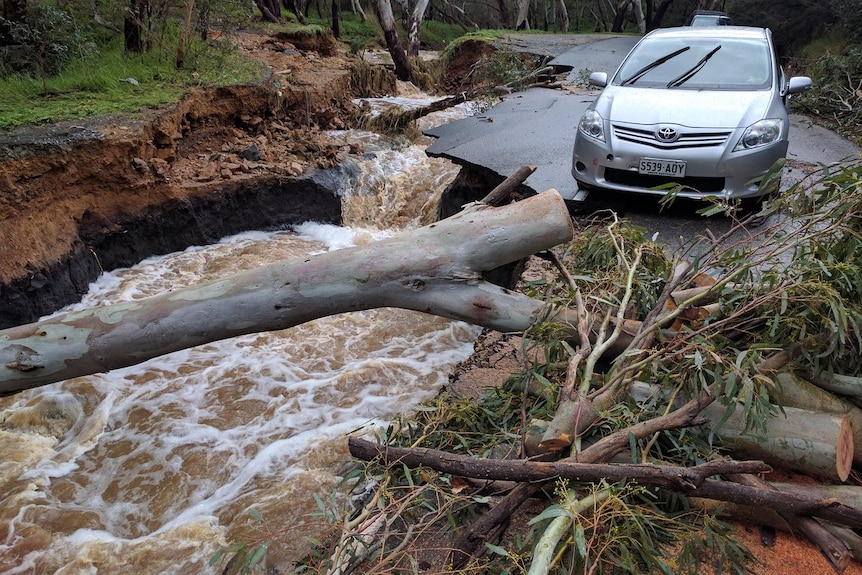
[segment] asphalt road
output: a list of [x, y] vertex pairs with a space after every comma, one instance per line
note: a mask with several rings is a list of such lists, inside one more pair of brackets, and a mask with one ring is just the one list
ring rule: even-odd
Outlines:
[[[467, 118], [434, 128], [425, 133], [437, 139], [427, 150], [428, 155], [445, 157], [459, 164], [475, 164], [492, 170], [505, 178], [523, 165], [536, 165], [536, 170], [524, 183], [538, 193], [553, 187], [567, 199], [583, 199], [571, 174], [571, 157], [576, 126], [583, 112], [599, 93], [593, 89], [563, 89], [533, 88], [505, 96], [501, 102], [483, 114]], [[830, 131], [816, 125], [804, 116], [791, 115], [789, 159], [812, 164], [831, 164], [862, 153], [858, 147]], [[561, 51], [550, 63], [571, 68], [566, 82], [575, 85], [583, 70], [612, 72], [636, 41], [635, 36], [609, 38], [571, 47], [555, 43], [549, 44]], [[652, 233], [657, 232], [674, 237], [702, 232], [706, 226], [704, 221], [694, 214], [694, 207], [684, 205], [670, 213], [657, 214], [657, 203], [654, 197], [641, 200], [608, 195], [609, 206], [619, 210], [623, 207], [626, 215]], [[783, 183], [788, 184], [804, 174], [800, 169], [791, 167], [784, 172]], [[723, 226], [719, 221], [710, 220], [709, 227], [717, 234]], [[592, 205], [596, 200], [596, 191], [587, 198]]]
[[[430, 155], [446, 157], [459, 164], [474, 164], [488, 168], [505, 177], [523, 165], [535, 165], [537, 169], [524, 183], [538, 192], [551, 188], [557, 189], [567, 200], [575, 197], [576, 185], [571, 173], [571, 156], [576, 126], [584, 110], [593, 100], [598, 92], [586, 89], [576, 92], [564, 89], [533, 88], [507, 96], [486, 113], [456, 121], [427, 131], [426, 134], [438, 139], [425, 151]], [[550, 64], [572, 69], [566, 81], [575, 84], [582, 69], [612, 72], [637, 40], [635, 36], [611, 38], [569, 48], [551, 60]]]

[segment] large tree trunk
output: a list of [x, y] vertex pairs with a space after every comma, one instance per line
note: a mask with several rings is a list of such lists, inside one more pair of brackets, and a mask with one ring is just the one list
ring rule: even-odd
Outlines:
[[563, 33], [568, 33], [569, 29], [569, 19], [568, 10], [566, 6], [565, 0], [559, 0], [559, 8], [561, 20], [560, 28]]
[[396, 77], [402, 81], [409, 81], [412, 76], [412, 71], [407, 54], [400, 42], [393, 13], [391, 7], [390, 0], [373, 0], [372, 6], [380, 24], [384, 32], [384, 36], [388, 50], [393, 60]]
[[278, 2], [273, 0], [254, 0], [255, 5], [257, 6], [262, 15], [265, 20], [274, 23], [280, 22], [280, 11]]
[[178, 46], [175, 64], [177, 69], [182, 69], [185, 63], [186, 49], [188, 44], [191, 40], [192, 30], [192, 20], [195, 0], [186, 0], [186, 8], [183, 23], [182, 21], [181, 32], [178, 41]]
[[363, 8], [362, 8], [360, 0], [351, 0], [351, 8], [354, 14], [359, 14], [362, 23], [366, 22], [367, 18], [366, 14]]
[[631, 5], [636, 18], [637, 25], [639, 34], [643, 35], [646, 31], [646, 23], [642, 5], [640, 0], [631, 0]]
[[[742, 406], [738, 406], [717, 431], [724, 445], [733, 453], [742, 456], [762, 459], [777, 466], [815, 477], [844, 482], [848, 479], [852, 466], [854, 447], [851, 423], [847, 416], [821, 413], [790, 407], [783, 407], [783, 412], [767, 418], [765, 434], [747, 429]], [[717, 424], [725, 417], [725, 406], [714, 404], [704, 409], [704, 415]]]
[[340, 39], [341, 35], [340, 25], [341, 13], [341, 5], [340, 0], [331, 0], [332, 23], [331, 28], [333, 35], [336, 39]]
[[408, 32], [408, 55], [413, 58], [418, 58], [420, 46], [420, 28], [429, 0], [416, 0], [416, 4], [409, 18], [407, 28]]
[[470, 322], [503, 332], [524, 331], [543, 313], [545, 303], [483, 281], [483, 272], [520, 259], [572, 239], [573, 225], [564, 201], [556, 191], [550, 191], [498, 208], [478, 203], [440, 222], [373, 244], [341, 250], [251, 270], [210, 283], [141, 300], [61, 315], [39, 322], [0, 331], [0, 395], [74, 377], [128, 366], [174, 351], [238, 335], [285, 328], [329, 315], [379, 307], [400, 307]]
[[497, 0], [498, 10], [499, 8], [500, 26], [501, 28], [505, 29], [509, 28], [510, 24], [510, 20], [508, 6], [506, 0]]
[[619, 33], [624, 32], [626, 25], [626, 20], [628, 9], [630, 4], [630, 0], [621, 0], [618, 4], [615, 11], [613, 23], [610, 31]]
[[[776, 375], [777, 384], [776, 389], [769, 395], [774, 403], [787, 407], [803, 409], [830, 414], [846, 415], [851, 423], [854, 445], [862, 446], [862, 409], [846, 399], [837, 396], [790, 372], [783, 372]], [[862, 467], [862, 448], [854, 450], [853, 461], [856, 466]]]
[[520, 30], [530, 30], [529, 15], [530, 6], [531, 4], [531, 0], [520, 0], [520, 6], [516, 22], [515, 29]]

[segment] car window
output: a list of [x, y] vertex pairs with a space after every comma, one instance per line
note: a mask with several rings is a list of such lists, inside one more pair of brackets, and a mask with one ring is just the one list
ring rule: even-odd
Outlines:
[[717, 16], [695, 16], [692, 20], [690, 25], [695, 27], [702, 26], [700, 27], [713, 26], [732, 25], [731, 19], [727, 17]]
[[[626, 82], [628, 86], [653, 88], [667, 88], [669, 83], [689, 73], [695, 72], [675, 89], [748, 90], [768, 89], [772, 83], [772, 73], [771, 58], [767, 42], [759, 39], [677, 38], [656, 38], [643, 40], [624, 62], [614, 79], [612, 84], [619, 85], [652, 62], [685, 47], [689, 48], [648, 71], [634, 81]], [[720, 46], [697, 70], [699, 61]]]

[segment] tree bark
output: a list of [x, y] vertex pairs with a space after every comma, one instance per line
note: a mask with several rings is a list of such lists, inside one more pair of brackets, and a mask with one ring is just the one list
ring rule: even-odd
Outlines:
[[529, 15], [531, 0], [520, 0], [520, 6], [517, 17], [515, 28], [517, 30], [530, 30]]
[[[784, 408], [784, 414], [780, 413], [767, 418], [765, 435], [746, 428], [741, 405], [721, 426], [717, 431], [723, 445], [735, 455], [762, 459], [775, 466], [799, 472], [811, 476], [832, 480], [847, 481], [851, 470], [854, 448], [851, 424], [847, 416], [821, 413], [789, 407]], [[703, 414], [716, 424], [724, 418], [726, 407], [714, 403], [704, 410]]]
[[635, 15], [639, 34], [643, 35], [646, 31], [646, 23], [644, 14], [641, 2], [641, 0], [631, 0], [632, 9]]
[[366, 14], [363, 8], [362, 8], [360, 0], [351, 0], [351, 8], [354, 14], [359, 14], [362, 23], [366, 22], [367, 18]]
[[560, 28], [563, 33], [568, 33], [569, 31], [570, 21], [568, 11], [565, 0], [559, 0], [559, 8], [561, 20]]
[[649, 465], [579, 464], [564, 460], [557, 462], [534, 462], [523, 460], [494, 460], [454, 454], [425, 448], [399, 448], [382, 445], [352, 437], [347, 442], [352, 455], [363, 460], [369, 460], [379, 457], [384, 464], [399, 464], [412, 468], [424, 466], [446, 473], [489, 480], [498, 479], [537, 482], [561, 477], [580, 482], [607, 479], [613, 482], [626, 479], [659, 486], [692, 496], [757, 506], [792, 514], [818, 517], [831, 522], [853, 528], [862, 528], [862, 509], [849, 506], [833, 499], [750, 486], [722, 480], [708, 479], [712, 475], [725, 473], [727, 469], [750, 467], [763, 470], [771, 468], [758, 461], [736, 462], [723, 462], [727, 467], [710, 467], [710, 463], [690, 468], [685, 468]]
[[500, 28], [507, 29], [510, 27], [510, 17], [509, 12], [508, 5], [506, 0], [497, 0], [497, 5], [499, 14], [500, 24]]
[[391, 7], [390, 0], [373, 0], [372, 6], [376, 16], [384, 32], [384, 36], [388, 50], [393, 60], [396, 77], [402, 81], [409, 81], [412, 76], [412, 69], [406, 52], [400, 42], [393, 13]]
[[273, 10], [272, 8], [266, 0], [254, 0], [255, 5], [256, 5], [264, 19], [270, 22], [274, 23], [278, 23], [280, 20], [278, 16], [278, 12]]
[[340, 39], [341, 35], [340, 23], [341, 15], [341, 4], [340, 0], [332, 0], [331, 3], [332, 21], [331, 28], [333, 35], [336, 39]]
[[175, 64], [177, 69], [183, 69], [185, 62], [186, 48], [191, 39], [192, 31], [192, 20], [194, 9], [195, 0], [186, 0], [184, 19], [182, 23], [181, 30], [178, 42], [177, 54]]
[[408, 22], [408, 55], [413, 58], [418, 58], [420, 46], [420, 29], [429, 0], [416, 0], [416, 4], [410, 15]]
[[127, 10], [124, 13], [124, 48], [126, 52], [139, 54], [144, 51], [143, 36], [143, 18], [146, 11], [146, 4], [147, 0], [130, 0]]
[[564, 201], [556, 191], [550, 191], [498, 208], [477, 203], [440, 222], [376, 243], [265, 266], [201, 285], [140, 300], [56, 316], [39, 322], [0, 331], [0, 394], [6, 394], [74, 377], [129, 366], [166, 353], [238, 335], [285, 328], [328, 315], [379, 307], [400, 307], [465, 321], [504, 332], [524, 331], [544, 314], [545, 303], [483, 281], [483, 272], [520, 259], [572, 239], [573, 225]]
[[621, 0], [618, 4], [614, 13], [613, 23], [610, 31], [619, 33], [624, 32], [626, 25], [626, 20], [628, 9], [630, 5], [630, 0]]
[[627, 480], [677, 491], [683, 491], [698, 488], [709, 476], [732, 473], [762, 473], [772, 471], [771, 467], [759, 461], [715, 461], [689, 468], [648, 464], [615, 464], [579, 463], [569, 460], [550, 462], [480, 458], [425, 448], [401, 448], [382, 445], [351, 436], [347, 441], [351, 455], [364, 461], [379, 459], [385, 464], [398, 464], [413, 468], [424, 466], [444, 473], [477, 479], [528, 482], [545, 481], [560, 478], [578, 482], [596, 482], [604, 479], [613, 482]]
[[[862, 409], [846, 399], [837, 396], [814, 384], [789, 372], [782, 372], [776, 375], [777, 385], [774, 394], [769, 394], [774, 403], [784, 406], [831, 414], [846, 415], [850, 421], [854, 444], [862, 446]], [[862, 468], [862, 449], [854, 450], [853, 459], [853, 464]]]

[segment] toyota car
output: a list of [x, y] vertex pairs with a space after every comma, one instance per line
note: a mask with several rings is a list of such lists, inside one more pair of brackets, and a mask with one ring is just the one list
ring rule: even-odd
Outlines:
[[806, 76], [787, 79], [778, 64], [770, 30], [762, 28], [725, 26], [658, 29], [644, 36], [628, 54], [610, 81], [606, 73], [594, 72], [589, 82], [604, 89], [579, 120], [573, 151], [572, 173], [580, 189], [601, 189], [659, 195], [667, 193], [669, 184], [677, 184], [677, 197], [700, 199], [708, 196], [729, 199], [752, 199], [770, 191], [760, 185], [770, 168], [787, 154], [789, 123], [786, 104], [790, 95], [806, 90], [812, 83]]

